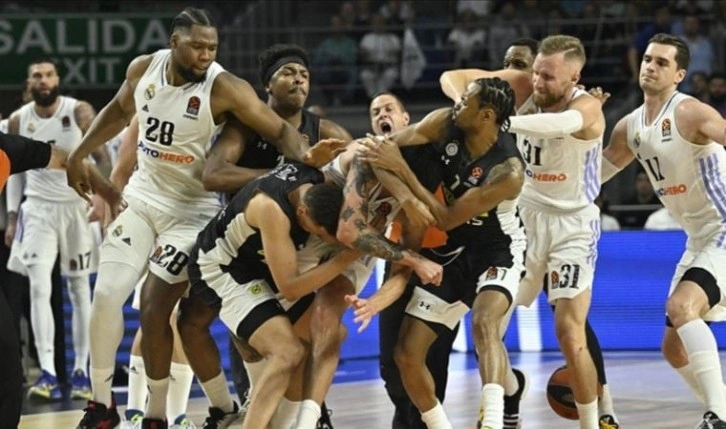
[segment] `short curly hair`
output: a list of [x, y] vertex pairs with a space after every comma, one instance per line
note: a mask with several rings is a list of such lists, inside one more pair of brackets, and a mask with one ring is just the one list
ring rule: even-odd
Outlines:
[[308, 52], [305, 49], [298, 45], [292, 44], [276, 44], [263, 51], [258, 57], [258, 72], [261, 83], [265, 86], [268, 84], [272, 74], [277, 70], [271, 70], [280, 59], [287, 57], [299, 57], [305, 67], [309, 69], [310, 60]]

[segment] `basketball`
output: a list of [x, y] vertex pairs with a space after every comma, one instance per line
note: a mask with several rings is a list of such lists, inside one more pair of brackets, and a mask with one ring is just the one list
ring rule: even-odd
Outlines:
[[[556, 414], [564, 418], [572, 420], [578, 420], [579, 416], [575, 403], [574, 395], [570, 386], [569, 379], [570, 378], [569, 371], [565, 364], [555, 370], [550, 377], [547, 385], [546, 394], [549, 405]], [[598, 398], [602, 393], [602, 386], [598, 383]]]

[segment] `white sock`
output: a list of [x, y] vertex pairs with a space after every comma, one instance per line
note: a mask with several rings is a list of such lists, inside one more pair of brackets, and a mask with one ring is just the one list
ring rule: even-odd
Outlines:
[[508, 364], [503, 387], [504, 387], [504, 394], [507, 396], [512, 396], [518, 391], [519, 387], [519, 382], [510, 365]]
[[297, 424], [296, 429], [306, 429], [310, 428], [314, 429], [317, 425], [317, 423], [321, 416], [321, 407], [314, 400], [307, 399], [302, 401], [297, 418]]
[[483, 410], [483, 414], [482, 427], [490, 427], [493, 429], [502, 429], [503, 425], [504, 411], [504, 388], [500, 385], [492, 383], [489, 383], [484, 385], [481, 391], [480, 406]]
[[52, 287], [51, 278], [52, 266], [48, 266], [43, 264], [35, 264], [27, 267], [30, 287], [31, 321], [31, 326], [35, 340], [36, 348], [41, 369], [46, 371], [56, 377], [54, 358], [54, 343], [55, 327], [50, 299], [51, 300]]
[[68, 277], [67, 282], [70, 300], [72, 304], [72, 329], [73, 345], [75, 357], [74, 371], [80, 369], [85, 373], [87, 370], [89, 354], [89, 330], [91, 307], [91, 296], [90, 285], [88, 276], [80, 276], [76, 277]]
[[109, 407], [112, 405], [112, 397], [111, 388], [115, 369], [114, 367], [98, 369], [91, 367], [90, 372], [90, 377], [93, 388], [93, 400]]
[[422, 421], [426, 424], [428, 429], [453, 429], [453, 427], [449, 421], [447, 417], [441, 404], [437, 401], [436, 405], [431, 409], [425, 412], [421, 413]]
[[244, 366], [247, 372], [249, 380], [250, 386], [250, 392], [254, 386], [260, 378], [264, 371], [266, 364], [266, 359], [262, 359], [252, 363], [244, 361]]
[[698, 381], [706, 401], [707, 408], [719, 416], [726, 416], [726, 398], [724, 392], [721, 368], [717, 345], [713, 334], [702, 319], [696, 319], [681, 326], [677, 331], [688, 354], [689, 365], [693, 374]]
[[129, 361], [129, 372], [128, 391], [127, 410], [136, 410], [143, 412], [145, 409], [147, 394], [147, 388], [145, 368], [142, 356], [131, 355]]
[[167, 397], [167, 401], [166, 412], [169, 422], [173, 422], [178, 417], [186, 413], [192, 383], [194, 378], [194, 374], [191, 368], [188, 364], [184, 364], [172, 362], [170, 369], [170, 388]]
[[148, 400], [145, 413], [144, 414], [145, 418], [162, 419], [166, 419], [166, 399], [169, 387], [169, 379], [168, 377], [158, 380], [154, 380], [147, 376]]
[[614, 406], [609, 386], [609, 384], [602, 385], [602, 394], [599, 399], [598, 404], [599, 416], [608, 415], [612, 416], [615, 421], [618, 422], [618, 420], [614, 410]]
[[676, 370], [701, 403], [706, 405], [705, 401], [705, 397], [699, 383], [697, 379], [693, 373], [690, 363], [680, 368], [675, 368]]
[[596, 398], [595, 400], [587, 404], [583, 404], [575, 402], [577, 410], [579, 415], [580, 429], [599, 429], [598, 416], [598, 402]]
[[206, 382], [200, 383], [212, 407], [215, 407], [220, 409], [226, 413], [231, 413], [234, 409], [234, 402], [229, 390], [226, 378], [223, 371], [220, 374]]
[[[291, 401], [284, 397], [283, 397], [277, 409], [270, 422], [269, 427], [271, 429], [291, 429], [295, 425], [299, 411], [303, 402], [299, 401]], [[315, 429], [315, 425], [311, 428]]]

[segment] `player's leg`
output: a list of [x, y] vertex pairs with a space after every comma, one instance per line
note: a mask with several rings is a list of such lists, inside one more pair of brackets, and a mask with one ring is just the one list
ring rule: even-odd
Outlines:
[[147, 395], [146, 376], [141, 349], [142, 331], [139, 326], [136, 332], [130, 351], [128, 378], [128, 391], [126, 409], [124, 413], [124, 420], [121, 427], [123, 429], [134, 429], [141, 424], [145, 407]]
[[721, 367], [716, 340], [703, 318], [713, 308], [721, 303], [724, 295], [720, 287], [726, 278], [723, 263], [726, 258], [726, 252], [715, 248], [707, 248], [696, 255], [693, 262], [683, 275], [668, 300], [666, 306], [667, 313], [687, 353], [690, 370], [697, 380], [703, 392], [708, 412], [701, 427], [718, 422], [722, 424], [726, 414], [726, 396], [724, 392]]
[[148, 277], [142, 289], [141, 304], [141, 323], [145, 340], [141, 343], [147, 376], [148, 400], [144, 416], [145, 421], [164, 420], [166, 416], [166, 401], [169, 389], [171, 360], [173, 349], [173, 331], [169, 322], [173, 309], [188, 287], [186, 266], [189, 259], [189, 252], [193, 246], [199, 231], [205, 226], [197, 222], [185, 221], [155, 210], [153, 214], [155, 224], [159, 232], [154, 253], [150, 259]]
[[508, 267], [494, 266], [490, 267], [479, 277], [476, 287], [476, 294], [472, 307], [472, 331], [477, 353], [480, 375], [483, 387], [481, 392], [480, 407], [483, 411], [481, 422], [481, 427], [494, 429], [503, 429], [504, 421], [504, 398], [506, 381], [511, 372], [511, 368], [503, 341], [503, 334], [509, 321], [513, 300], [516, 294], [523, 271], [522, 261], [519, 257], [519, 261]]
[[143, 209], [130, 200], [129, 205], [109, 227], [108, 232], [101, 247], [99, 267], [92, 301], [90, 327], [90, 373], [93, 395], [78, 429], [92, 429], [104, 424], [111, 426], [119, 420], [111, 390], [111, 385], [115, 369], [116, 353], [124, 333], [123, 312], [123, 305], [146, 268], [149, 253], [153, 243], [154, 234], [143, 214]]
[[20, 260], [26, 271], [30, 287], [30, 308], [31, 324], [40, 366], [42, 374], [29, 390], [28, 394], [47, 399], [61, 399], [61, 393], [56, 376], [54, 357], [54, 348], [55, 326], [51, 305], [52, 284], [51, 276], [57, 255], [59, 243], [60, 225], [59, 221], [62, 215], [62, 205], [54, 206], [32, 200], [28, 200], [22, 204], [23, 224], [22, 241], [16, 241], [13, 246], [19, 246], [12, 252], [20, 255]]
[[174, 338], [174, 342], [170, 372], [171, 383], [167, 398], [167, 403], [166, 412], [168, 420], [173, 423], [173, 428], [183, 429], [191, 427], [186, 415], [190, 392], [194, 377], [194, 374], [190, 366], [182, 344], [180, 335], [177, 327], [178, 311], [176, 308], [171, 315], [170, 323]]
[[[394, 350], [394, 358], [400, 372], [402, 382], [409, 397], [421, 414], [423, 422], [431, 429], [448, 429], [452, 427], [445, 413], [441, 404], [436, 397], [434, 380], [426, 365], [427, 352], [437, 337], [437, 333], [433, 328], [423, 321], [406, 314], [403, 319], [398, 342]], [[413, 299], [408, 307], [415, 302], [418, 306], [418, 301]], [[447, 329], [445, 326], [440, 329]]]
[[61, 225], [63, 233], [59, 236], [62, 272], [67, 278], [68, 289], [73, 311], [72, 318], [72, 331], [75, 356], [75, 362], [72, 379], [71, 397], [81, 399], [91, 399], [92, 395], [90, 381], [87, 375], [89, 348], [89, 329], [91, 306], [91, 293], [89, 277], [92, 272], [97, 270], [93, 256], [98, 251], [96, 238], [92, 226], [88, 223], [85, 204], [67, 206]]
[[211, 427], [225, 427], [235, 419], [238, 409], [229, 390], [224, 372], [221, 363], [221, 357], [215, 341], [212, 337], [209, 328], [219, 313], [202, 296], [195, 293], [195, 287], [193, 283], [189, 298], [184, 298], [180, 301], [179, 316], [177, 324], [182, 343], [190, 365], [196, 376], [210, 404], [209, 415], [206, 422]]
[[309, 330], [311, 349], [311, 355], [307, 362], [307, 368], [304, 386], [304, 396], [307, 406], [316, 412], [303, 413], [298, 417], [297, 429], [314, 429], [320, 417], [320, 408], [330, 387], [340, 359], [340, 348], [347, 335], [347, 330], [340, 320], [348, 305], [344, 299], [345, 295], [356, 293], [356, 289], [350, 279], [342, 275], [327, 284], [316, 293], [312, 304], [310, 326]]

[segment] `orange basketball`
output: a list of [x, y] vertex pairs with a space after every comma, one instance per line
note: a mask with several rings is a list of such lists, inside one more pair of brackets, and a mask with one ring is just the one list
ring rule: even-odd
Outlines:
[[[574, 395], [569, 382], [570, 375], [567, 366], [561, 366], [554, 371], [548, 382], [546, 392], [548, 402], [553, 411], [558, 415], [566, 419], [575, 420], [580, 419], [576, 408]], [[602, 387], [598, 382], [598, 395], [601, 395]]]

